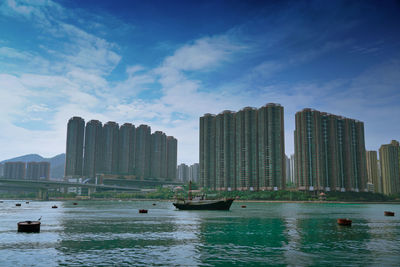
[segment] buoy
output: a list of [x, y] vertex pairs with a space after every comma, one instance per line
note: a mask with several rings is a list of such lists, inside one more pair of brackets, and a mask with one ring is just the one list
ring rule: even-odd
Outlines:
[[78, 203], [74, 202], [73, 205], [78, 205]]
[[22, 222], [18, 222], [18, 232], [34, 233], [38, 233], [40, 232], [40, 228], [41, 222], [39, 221], [24, 221]]
[[246, 208], [247, 206], [246, 205], [242, 205], [241, 208]]
[[55, 205], [53, 205], [52, 208], [54, 209], [55, 208], [59, 208]]
[[148, 213], [148, 210], [144, 209], [139, 209], [139, 213]]
[[16, 203], [16, 206], [19, 206], [17, 207], [21, 206], [21, 203]]
[[351, 226], [352, 222], [353, 221], [348, 219], [342, 218], [341, 218], [337, 219], [337, 221], [338, 225], [345, 226]]
[[29, 204], [29, 201], [26, 201], [26, 204]]
[[154, 206], [157, 204], [155, 203], [151, 204]]
[[391, 211], [384, 211], [384, 215], [387, 216], [395, 216], [395, 213]]

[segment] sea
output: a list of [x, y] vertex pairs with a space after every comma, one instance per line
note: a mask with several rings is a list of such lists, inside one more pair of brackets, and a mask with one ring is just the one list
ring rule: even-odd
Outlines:
[[[269, 203], [251, 202], [234, 202], [230, 211], [184, 211], [176, 210], [171, 202], [163, 201], [30, 201], [28, 205], [25, 200], [3, 200], [0, 204], [0, 266], [178, 266], [400, 266], [400, 205], [392, 204]], [[41, 218], [41, 233], [17, 233], [17, 225], [18, 221], [35, 220]], [[337, 218], [348, 218], [352, 220], [352, 227], [337, 225]], [[394, 217], [383, 216], [386, 210], [396, 212]], [[139, 213], [139, 209], [147, 209], [148, 213]], [[15, 203], [21, 203], [21, 207], [17, 207]], [[59, 208], [51, 208], [54, 204]]]

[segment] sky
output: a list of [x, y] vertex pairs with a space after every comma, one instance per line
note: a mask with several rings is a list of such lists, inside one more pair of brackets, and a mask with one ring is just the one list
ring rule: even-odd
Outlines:
[[206, 113], [217, 114], [225, 110], [237, 111], [247, 106], [260, 107], [268, 103], [280, 103], [285, 109], [285, 150], [288, 155], [294, 152], [294, 114], [306, 107], [364, 121], [366, 150], [376, 150], [393, 139], [400, 140], [400, 1], [394, 1], [221, 1], [188, 1], [56, 0], [0, 0], [0, 160], [33, 153], [49, 158], [65, 151], [67, 121], [74, 116], [80, 116], [86, 120], [97, 119], [103, 122], [111, 121], [150, 125], [153, 132], [159, 130], [178, 138], [178, 163], [192, 164], [199, 161], [199, 117]]

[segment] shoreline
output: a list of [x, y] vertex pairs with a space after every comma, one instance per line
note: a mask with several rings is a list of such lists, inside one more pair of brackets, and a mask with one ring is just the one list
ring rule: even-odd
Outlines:
[[[242, 200], [240, 199], [233, 202], [244, 203], [286, 203], [309, 204], [400, 204], [400, 201], [389, 201], [385, 202], [367, 201], [305, 201], [283, 200]], [[145, 201], [172, 202], [176, 199], [151, 199], [129, 198], [125, 199], [117, 198], [51, 198], [48, 200], [42, 200], [34, 198], [14, 198], [10, 199], [8, 198], [0, 199], [1, 201], [6, 200], [13, 201], [11, 200], [28, 201], [26, 200], [33, 201]]]

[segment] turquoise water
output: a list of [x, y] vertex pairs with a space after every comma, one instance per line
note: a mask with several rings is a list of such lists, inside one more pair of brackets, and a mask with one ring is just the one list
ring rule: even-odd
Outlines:
[[[134, 201], [80, 201], [76, 207], [70, 202], [47, 202], [31, 201], [28, 205], [23, 201], [12, 201], [0, 202], [0, 266], [245, 266], [400, 266], [400, 205], [372, 204], [312, 204], [282, 203], [233, 203], [230, 211], [178, 211], [168, 202]], [[41, 234], [17, 233], [17, 221], [35, 220], [42, 216]], [[336, 224], [336, 218], [345, 217], [353, 220], [353, 227], [341, 227]], [[386, 209], [396, 212], [396, 217], [386, 217], [382, 215]], [[148, 214], [139, 214], [138, 209], [149, 209]], [[59, 209], [51, 209], [52, 204], [58, 205]], [[22, 207], [15, 207], [16, 202], [22, 203]], [[240, 208], [244, 204], [248, 208]]]

